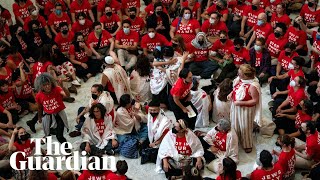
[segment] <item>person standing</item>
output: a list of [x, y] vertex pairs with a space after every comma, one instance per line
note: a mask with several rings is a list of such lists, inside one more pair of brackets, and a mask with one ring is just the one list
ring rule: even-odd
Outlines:
[[253, 138], [252, 136], [254, 121], [258, 123], [258, 126], [261, 119], [261, 96], [260, 85], [258, 80], [255, 76], [255, 69], [248, 64], [244, 64], [240, 66], [238, 73], [238, 77], [234, 81], [234, 87], [233, 91], [229, 94], [228, 98], [232, 100], [230, 117], [231, 115], [232, 128], [234, 128], [243, 147], [246, 153], [250, 153], [252, 151], [253, 143]]

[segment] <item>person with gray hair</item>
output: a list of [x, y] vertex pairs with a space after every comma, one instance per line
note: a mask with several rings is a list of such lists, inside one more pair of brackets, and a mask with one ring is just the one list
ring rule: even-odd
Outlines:
[[48, 73], [41, 73], [36, 79], [34, 84], [35, 88], [38, 92], [36, 96], [36, 101], [38, 105], [38, 120], [43, 126], [45, 137], [51, 135], [51, 129], [55, 129], [55, 133], [57, 138], [60, 143], [67, 142], [63, 135], [64, 130], [65, 126], [68, 130], [68, 123], [66, 114], [64, 110], [66, 108], [63, 102], [63, 98], [67, 96], [66, 94], [60, 86], [58, 86], [54, 78]]
[[199, 138], [201, 142], [205, 152], [204, 155], [205, 160], [206, 158], [206, 162], [212, 162], [208, 164], [208, 169], [214, 172], [214, 173], [218, 173], [219, 171], [219, 166], [221, 165], [222, 167], [222, 160], [227, 157], [231, 158], [231, 159], [237, 163], [239, 162], [238, 157], [238, 138], [235, 132], [231, 127], [231, 122], [225, 119], [220, 119], [215, 127], [213, 128], [207, 133], [199, 131], [194, 132], [196, 133], [196, 134]]

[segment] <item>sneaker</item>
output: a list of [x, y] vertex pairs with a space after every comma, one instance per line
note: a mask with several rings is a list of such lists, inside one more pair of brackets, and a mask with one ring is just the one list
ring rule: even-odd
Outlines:
[[79, 131], [73, 131], [69, 133], [69, 136], [72, 137], [76, 137], [81, 135], [81, 132]]
[[81, 83], [81, 79], [76, 76], [76, 80], [80, 83]]
[[36, 133], [35, 125], [32, 121], [32, 120], [28, 121], [25, 123], [29, 126], [30, 130], [34, 133]]
[[115, 154], [114, 150], [110, 149], [111, 150], [106, 150], [105, 154], [110, 155], [115, 155]]
[[81, 86], [81, 85], [77, 79], [74, 80], [70, 83], [74, 85], [77, 86]]

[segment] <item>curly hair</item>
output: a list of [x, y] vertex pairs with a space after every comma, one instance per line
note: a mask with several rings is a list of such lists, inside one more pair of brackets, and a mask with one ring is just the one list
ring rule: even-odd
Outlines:
[[52, 89], [53, 88], [57, 86], [57, 83], [55, 79], [48, 73], [43, 73], [41, 74], [35, 79], [34, 86], [36, 90], [37, 92], [38, 90], [38, 92], [42, 90], [44, 84], [49, 83], [52, 85]]
[[101, 113], [101, 115], [102, 119], [104, 117], [106, 113], [106, 109], [105, 106], [100, 103], [98, 103], [94, 105], [90, 108], [89, 112], [89, 116], [90, 118], [94, 118], [94, 119], [96, 118], [94, 114], [94, 109], [97, 108], [99, 109]]
[[135, 69], [141, 77], [149, 76], [150, 74], [151, 66], [149, 60], [145, 55], [141, 54], [142, 55], [139, 55], [137, 59], [138, 59], [136, 64]]
[[224, 79], [221, 83], [220, 83], [218, 87], [219, 89], [218, 99], [221, 101], [225, 102], [229, 101], [227, 100], [227, 96], [232, 92], [232, 80], [229, 78]]

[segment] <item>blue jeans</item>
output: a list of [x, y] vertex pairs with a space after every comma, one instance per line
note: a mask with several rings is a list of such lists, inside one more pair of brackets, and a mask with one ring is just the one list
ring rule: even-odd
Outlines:
[[146, 123], [141, 123], [141, 126], [139, 131], [137, 133], [134, 129], [133, 132], [129, 133], [130, 134], [117, 135], [117, 139], [119, 143], [119, 144], [125, 140], [127, 136], [132, 136], [136, 138], [140, 141], [142, 142], [146, 140], [148, 137], [148, 128]]

